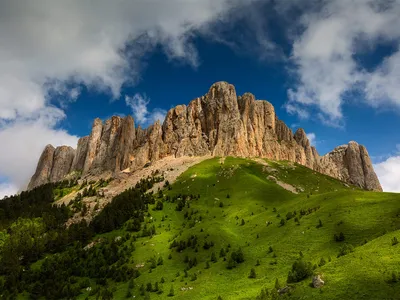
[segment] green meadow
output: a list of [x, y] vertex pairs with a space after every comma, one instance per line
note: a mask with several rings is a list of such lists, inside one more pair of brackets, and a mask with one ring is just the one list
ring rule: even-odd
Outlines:
[[[267, 162], [266, 166], [252, 160], [227, 157], [223, 163], [217, 158], [209, 159], [187, 170], [170, 186], [155, 194], [156, 200], [162, 202], [162, 210], [154, 210], [156, 204], [150, 206], [145, 219], [146, 226], [155, 226], [157, 232], [149, 237], [138, 237], [134, 243], [136, 250], [132, 252], [131, 264], [138, 268], [140, 275], [130, 282], [119, 283], [109, 282], [115, 299], [133, 298], [138, 299], [256, 299], [262, 288], [267, 288], [272, 298], [287, 299], [399, 299], [400, 284], [397, 280], [400, 269], [400, 245], [392, 241], [394, 237], [400, 238], [400, 195], [393, 193], [380, 193], [363, 191], [299, 165], [285, 162]], [[296, 282], [286, 282], [293, 263], [300, 260], [312, 266], [312, 275], [319, 274], [326, 283], [321, 289], [313, 288], [311, 274]], [[173, 242], [193, 240], [194, 236], [196, 240], [196, 247], [187, 246], [183, 249], [171, 248]], [[274, 176], [277, 180], [290, 184], [298, 190], [297, 194], [283, 188], [267, 176]], [[233, 252], [242, 251], [244, 261], [239, 263], [230, 261]], [[123, 235], [127, 230], [125, 225], [119, 230], [105, 235], [115, 237]], [[275, 288], [289, 286], [289, 292], [278, 296]], [[177, 211], [177, 202], [189, 195], [181, 211]], [[91, 298], [86, 290], [79, 299]]]

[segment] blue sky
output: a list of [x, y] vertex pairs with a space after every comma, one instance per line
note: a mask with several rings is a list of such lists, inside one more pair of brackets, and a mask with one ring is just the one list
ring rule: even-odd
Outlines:
[[117, 4], [101, 0], [94, 9], [88, 3], [40, 0], [34, 6], [27, 1], [20, 0], [0, 5], [0, 75], [0, 141], [3, 146], [0, 152], [0, 196], [22, 189], [33, 173], [41, 151], [46, 144], [75, 146], [78, 137], [88, 135], [94, 118], [106, 119], [113, 115], [133, 115], [136, 123], [146, 127], [156, 118], [162, 118], [167, 110], [178, 104], [186, 104], [194, 98], [205, 94], [215, 81], [227, 81], [235, 86], [238, 95], [251, 91], [258, 99], [271, 101], [279, 118], [294, 130], [300, 126], [308, 133], [320, 154], [325, 154], [337, 146], [354, 140], [366, 146], [375, 164], [376, 170], [385, 191], [400, 191], [399, 125], [400, 87], [400, 1], [322, 0], [297, 0], [280, 2], [269, 0], [243, 1], [239, 0], [197, 1], [122, 1]]

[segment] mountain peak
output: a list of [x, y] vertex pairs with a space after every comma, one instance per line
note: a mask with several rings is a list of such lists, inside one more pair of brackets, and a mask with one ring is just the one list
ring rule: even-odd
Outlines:
[[298, 163], [320, 172], [365, 189], [378, 191], [382, 190], [365, 147], [352, 141], [347, 145], [338, 147], [324, 156], [319, 156], [315, 148], [311, 146], [304, 130], [300, 128], [293, 134], [286, 124], [277, 118], [273, 105], [267, 101], [255, 99], [254, 94], [246, 93], [240, 97], [236, 95], [235, 87], [227, 82], [221, 81], [213, 84], [206, 95], [193, 100], [187, 105], [179, 105], [169, 110], [162, 125], [159, 120], [145, 130], [140, 127], [135, 128], [133, 118], [129, 116], [124, 118], [114, 116], [103, 123], [99, 118], [94, 120], [90, 136], [80, 139], [76, 150], [57, 147], [56, 149], [47, 146], [40, 157], [37, 169], [29, 185], [29, 189], [50, 181], [60, 180], [70, 172], [80, 171], [84, 177], [89, 174], [99, 176], [106, 172], [114, 174], [128, 169], [132, 172], [141, 168], [148, 162], [156, 161], [167, 156], [177, 157], [186, 156], [202, 156], [206, 155], [221, 156], [263, 157], [275, 160], [286, 160]]

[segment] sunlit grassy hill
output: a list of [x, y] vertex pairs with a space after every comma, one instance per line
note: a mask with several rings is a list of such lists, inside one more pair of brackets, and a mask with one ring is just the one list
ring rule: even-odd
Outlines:
[[[73, 190], [79, 190], [78, 186], [50, 186], [31, 192], [36, 198], [26, 210], [22, 204], [15, 215], [10, 215], [10, 209], [2, 213], [6, 216], [0, 236], [0, 257], [2, 264], [0, 278], [1, 295], [6, 299], [49, 299], [58, 295], [73, 299], [220, 299], [399, 299], [400, 291], [400, 246], [397, 242], [400, 225], [400, 195], [392, 193], [366, 192], [299, 165], [290, 163], [227, 157], [208, 159], [188, 169], [173, 183], [166, 182], [163, 189], [151, 196], [142, 194], [151, 184], [145, 181], [134, 189], [114, 198], [113, 204], [98, 215], [89, 227], [85, 222], [67, 229], [61, 226], [74, 207], [57, 210], [40, 200], [43, 196], [51, 202]], [[319, 274], [326, 284], [321, 288], [312, 287], [312, 277]], [[90, 196], [95, 198], [96, 190], [90, 187]], [[41, 205], [30, 214], [37, 202]], [[29, 199], [29, 193], [20, 199]], [[260, 294], [263, 289], [268, 295]]]
[[[320, 289], [311, 288], [311, 276], [297, 283], [291, 283], [290, 298], [297, 299], [396, 299], [400, 291], [400, 284], [388, 282], [392, 277], [392, 272], [400, 271], [399, 245], [392, 246], [392, 238], [396, 236], [400, 223], [400, 198], [398, 194], [366, 192], [350, 187], [335, 179], [322, 175], [302, 166], [281, 162], [269, 162], [267, 166], [251, 160], [227, 157], [223, 163], [220, 159], [215, 158], [203, 162], [191, 168], [179, 177], [170, 190], [164, 189], [160, 198], [163, 203], [163, 210], [149, 210], [150, 215], [145, 221], [156, 227], [156, 233], [152, 238], [146, 237], [137, 239], [133, 259], [136, 265], [144, 265], [140, 270], [141, 275], [135, 279], [131, 294], [140, 298], [140, 285], [146, 286], [151, 282], [153, 290], [156, 282], [163, 293], [150, 292], [151, 299], [166, 299], [172, 285], [175, 299], [217, 299], [219, 295], [224, 299], [255, 299], [263, 287], [274, 290], [277, 278], [281, 287], [285, 286], [293, 263], [300, 258], [313, 266], [312, 273], [321, 275], [326, 285]], [[170, 246], [173, 241], [186, 241], [195, 235], [198, 245], [178, 251]], [[245, 261], [228, 270], [231, 253], [239, 249], [243, 252]], [[177, 202], [172, 203], [172, 198], [184, 198], [180, 195], [201, 195], [187, 201], [182, 211], [177, 211]], [[128, 284], [118, 284], [114, 298], [124, 298], [128, 290]], [[283, 188], [269, 176], [274, 176], [277, 180], [292, 185], [300, 193], [296, 194]], [[343, 248], [354, 248], [349, 254], [337, 257]], [[161, 256], [163, 265], [151, 266], [151, 258], [157, 261]], [[334, 236], [342, 234], [345, 241], [335, 241]], [[248, 278], [253, 267], [257, 278]], [[197, 265], [190, 267], [190, 260], [196, 259]], [[207, 250], [205, 243], [214, 245]], [[221, 248], [227, 255], [222, 257]]]

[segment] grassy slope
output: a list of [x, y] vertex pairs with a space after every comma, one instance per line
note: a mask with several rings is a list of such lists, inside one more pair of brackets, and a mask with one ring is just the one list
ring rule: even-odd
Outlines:
[[[158, 233], [152, 238], [139, 238], [136, 243], [136, 250], [133, 254], [135, 263], [147, 263], [141, 270], [142, 275], [136, 279], [133, 294], [140, 299], [138, 286], [150, 282], [154, 283], [164, 277], [166, 282], [160, 285], [165, 292], [160, 295], [151, 292], [151, 299], [166, 299], [172, 284], [175, 291], [174, 299], [215, 299], [220, 295], [225, 299], [254, 299], [262, 287], [273, 288], [276, 277], [284, 284], [293, 262], [302, 250], [305, 260], [317, 264], [321, 257], [332, 260], [315, 271], [323, 274], [326, 285], [321, 291], [310, 287], [310, 278], [296, 285], [292, 298], [313, 299], [389, 299], [400, 292], [400, 284], [389, 284], [384, 281], [389, 279], [392, 271], [400, 269], [398, 252], [400, 245], [392, 246], [390, 241], [399, 225], [400, 197], [396, 194], [366, 192], [346, 187], [341, 182], [298, 165], [293, 171], [286, 163], [272, 163], [279, 172], [271, 174], [286, 182], [303, 188], [305, 192], [295, 195], [266, 179], [269, 174], [261, 165], [249, 160], [228, 157], [222, 166], [215, 157], [191, 168], [181, 175], [167, 194], [200, 194], [202, 198], [191, 202], [191, 209], [197, 209], [203, 220], [192, 228], [182, 225], [189, 222], [183, 218], [184, 212], [175, 211], [176, 204], [164, 202], [164, 209], [160, 211], [151, 211], [152, 219], [147, 221], [155, 224]], [[169, 249], [169, 245], [176, 235], [178, 240], [185, 240], [192, 234], [197, 235], [200, 246], [205, 240], [214, 242], [215, 246], [207, 251], [200, 247], [197, 254], [190, 247], [181, 253]], [[219, 250], [229, 244], [233, 250], [242, 247], [246, 261], [233, 270], [226, 269], [227, 262], [219, 258]], [[318, 207], [318, 210], [300, 219], [300, 225], [295, 224], [294, 219], [289, 220], [286, 225], [279, 227], [278, 212], [283, 219], [289, 211]], [[183, 278], [185, 264], [183, 260], [186, 255], [197, 258], [199, 265], [189, 270], [189, 278]], [[149, 265], [146, 261], [153, 256], [163, 256], [164, 264], [149, 273]], [[354, 252], [340, 258], [336, 257], [343, 243], [349, 243], [356, 247]], [[128, 287], [127, 283], [116, 286], [115, 298], [124, 298]], [[205, 264], [214, 250], [218, 258], [218, 263], [210, 263], [210, 268], [205, 270]], [[346, 238], [345, 242], [340, 243], [333, 241], [333, 234], [343, 232]], [[248, 275], [253, 266], [258, 278], [249, 280]], [[198, 275], [197, 281], [191, 281], [190, 277], [195, 271]], [[181, 287], [193, 287], [191, 291], [180, 291]], [[316, 228], [320, 218], [323, 224], [322, 228]], [[273, 247], [274, 253], [268, 253], [269, 246]], [[241, 219], [245, 219], [245, 226], [240, 226]], [[220, 200], [224, 203], [224, 208], [219, 207]], [[272, 221], [272, 225], [266, 226], [266, 221]], [[369, 243], [360, 246], [366, 238]], [[168, 216], [162, 223], [161, 219], [164, 215]], [[259, 259], [261, 266], [254, 266]], [[166, 259], [172, 252], [172, 260]], [[278, 264], [270, 265], [275, 259]]]

